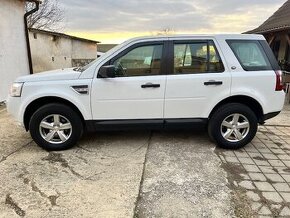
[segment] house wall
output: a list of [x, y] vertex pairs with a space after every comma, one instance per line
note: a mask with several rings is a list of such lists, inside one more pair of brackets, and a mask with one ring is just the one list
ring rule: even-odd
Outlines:
[[16, 78], [20, 76], [29, 74], [29, 67], [27, 53], [25, 34], [24, 19], [24, 1], [16, 0], [1, 0], [0, 13], [0, 30], [1, 28], [0, 37], [0, 82], [0, 102], [6, 100], [9, 90], [10, 85]]
[[97, 51], [97, 44], [95, 43], [87, 42], [69, 38], [67, 37], [57, 36], [49, 34], [38, 32], [30, 31], [29, 35], [30, 39], [32, 58], [34, 73], [45, 71], [58, 69], [63, 68], [68, 68], [85, 64], [95, 59]]

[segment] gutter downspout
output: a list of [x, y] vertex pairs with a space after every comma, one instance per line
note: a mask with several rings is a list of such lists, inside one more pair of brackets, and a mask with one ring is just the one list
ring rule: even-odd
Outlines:
[[40, 2], [38, 1], [34, 1], [35, 5], [35, 8], [30, 11], [29, 10], [26, 14], [25, 12], [24, 19], [25, 31], [26, 41], [27, 51], [29, 66], [30, 74], [33, 74], [33, 68], [32, 61], [31, 50], [30, 46], [29, 33], [27, 21], [27, 17], [39, 10], [39, 6]]

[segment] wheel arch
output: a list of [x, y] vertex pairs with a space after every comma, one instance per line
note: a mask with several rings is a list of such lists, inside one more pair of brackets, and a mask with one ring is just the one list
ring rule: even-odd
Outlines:
[[32, 116], [39, 108], [47, 104], [54, 103], [58, 103], [66, 105], [73, 109], [80, 117], [82, 121], [84, 126], [85, 126], [85, 120], [83, 115], [76, 105], [74, 104], [70, 101], [60, 97], [50, 96], [46, 96], [48, 97], [41, 97], [36, 99], [29, 103], [29, 104], [26, 108], [23, 116], [23, 120], [24, 126], [27, 132], [29, 129], [29, 123]]
[[243, 95], [237, 95], [235, 96], [231, 96], [219, 102], [212, 110], [209, 116], [209, 120], [210, 119], [214, 112], [220, 107], [228, 103], [239, 103], [243, 104], [247, 106], [254, 112], [257, 117], [259, 123], [263, 123], [264, 121], [264, 114], [263, 109], [261, 105], [258, 101], [253, 98], [249, 96]]

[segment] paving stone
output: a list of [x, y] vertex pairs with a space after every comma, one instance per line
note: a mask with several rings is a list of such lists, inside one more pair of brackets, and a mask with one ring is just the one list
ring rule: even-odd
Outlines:
[[272, 151], [270, 149], [266, 148], [261, 148], [263, 149], [259, 149], [259, 153], [260, 152], [263, 154], [267, 154], [265, 153], [269, 154], [272, 154]]
[[281, 149], [271, 149], [274, 154], [285, 154], [285, 152]]
[[263, 173], [276, 173], [274, 170], [274, 168], [270, 166], [259, 166], [259, 167]]
[[254, 159], [254, 162], [259, 166], [270, 166], [269, 162], [264, 160], [258, 160]]
[[271, 191], [275, 191], [275, 190], [271, 184], [267, 182], [254, 182], [254, 183], [259, 190], [262, 191], [266, 191], [270, 192]]
[[273, 174], [265, 174], [266, 177], [273, 182], [284, 182], [284, 179], [277, 173]]
[[280, 149], [280, 147], [274, 143], [267, 143], [268, 148], [273, 149]]
[[276, 192], [262, 192], [262, 194], [268, 201], [272, 201], [276, 203], [280, 203], [284, 201], [283, 200], [280, 195]]
[[224, 157], [225, 156], [219, 155], [218, 155], [221, 160], [223, 163], [227, 163], [227, 162]]
[[250, 156], [246, 153], [248, 152], [240, 151], [234, 151], [234, 152], [237, 157], [246, 157], [246, 158]]
[[290, 183], [290, 175], [283, 175], [282, 173], [282, 177], [286, 180], [286, 182]]
[[240, 174], [241, 177], [245, 180], [250, 180], [250, 177], [246, 174]]
[[266, 153], [262, 155], [264, 156], [264, 157], [269, 160], [270, 159], [275, 160], [279, 158], [275, 155], [271, 153]]
[[254, 201], [259, 201], [260, 199], [259, 195], [258, 194], [253, 192], [254, 191], [247, 191], [246, 195], [249, 196], [247, 197]]
[[250, 181], [243, 181], [239, 183], [240, 186], [248, 190], [254, 190], [255, 188], [252, 182]]
[[259, 153], [254, 153], [250, 152], [247, 154], [250, 154], [248, 155], [254, 159], [261, 158], [259, 159], [264, 159], [263, 155]]
[[236, 157], [233, 151], [226, 151], [222, 152], [225, 156], [227, 156]]
[[252, 210], [257, 211], [259, 210], [262, 205], [262, 204], [258, 202], [254, 202], [250, 204], [252, 205], [251, 206]]
[[290, 161], [283, 160], [284, 164], [288, 167], [290, 167]]
[[250, 176], [251, 180], [260, 181], [266, 181], [267, 180], [265, 176], [261, 173], [249, 173], [249, 178]]
[[271, 166], [277, 166], [280, 167], [278, 166], [282, 167], [285, 166], [283, 162], [280, 160], [268, 160], [268, 162], [269, 162]]
[[247, 165], [245, 164], [243, 165], [246, 170], [246, 171], [251, 172], [260, 172], [260, 169], [255, 165]]
[[255, 153], [259, 153], [259, 152], [256, 148], [252, 147], [246, 147], [245, 146], [244, 151], [249, 152]]
[[285, 175], [283, 174], [287, 175], [290, 175], [290, 168], [286, 167], [274, 167], [275, 171], [279, 173], [281, 175]]
[[290, 193], [284, 193], [282, 192], [280, 193], [283, 198], [286, 202], [290, 203]]
[[289, 160], [290, 162], [290, 156], [288, 155], [284, 155], [286, 154], [282, 155], [277, 155], [279, 159], [284, 160]]
[[243, 164], [255, 164], [251, 158], [239, 157], [238, 156], [239, 161]]
[[257, 149], [259, 150], [261, 148], [265, 148], [267, 147], [263, 144], [265, 143], [263, 143], [259, 141], [260, 142], [252, 142], [253, 144], [256, 148]]
[[281, 207], [281, 205], [279, 204], [272, 204], [271, 207], [273, 209], [279, 210]]
[[286, 183], [276, 183], [272, 184], [277, 191], [282, 192], [290, 192], [290, 188], [288, 184]]
[[263, 206], [258, 213], [261, 215], [271, 215], [272, 214], [270, 210], [265, 206]]
[[280, 213], [280, 216], [290, 216], [290, 211], [289, 207], [285, 206]]
[[232, 163], [240, 163], [239, 160], [235, 157], [230, 156], [226, 156], [225, 159], [227, 162]]

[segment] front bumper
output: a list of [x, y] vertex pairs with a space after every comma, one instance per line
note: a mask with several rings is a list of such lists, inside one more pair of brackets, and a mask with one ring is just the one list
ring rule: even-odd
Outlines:
[[8, 113], [12, 115], [17, 123], [19, 125], [24, 127], [23, 121], [23, 117], [21, 113], [20, 112], [21, 101], [21, 97], [14, 97], [8, 96], [6, 104]]

